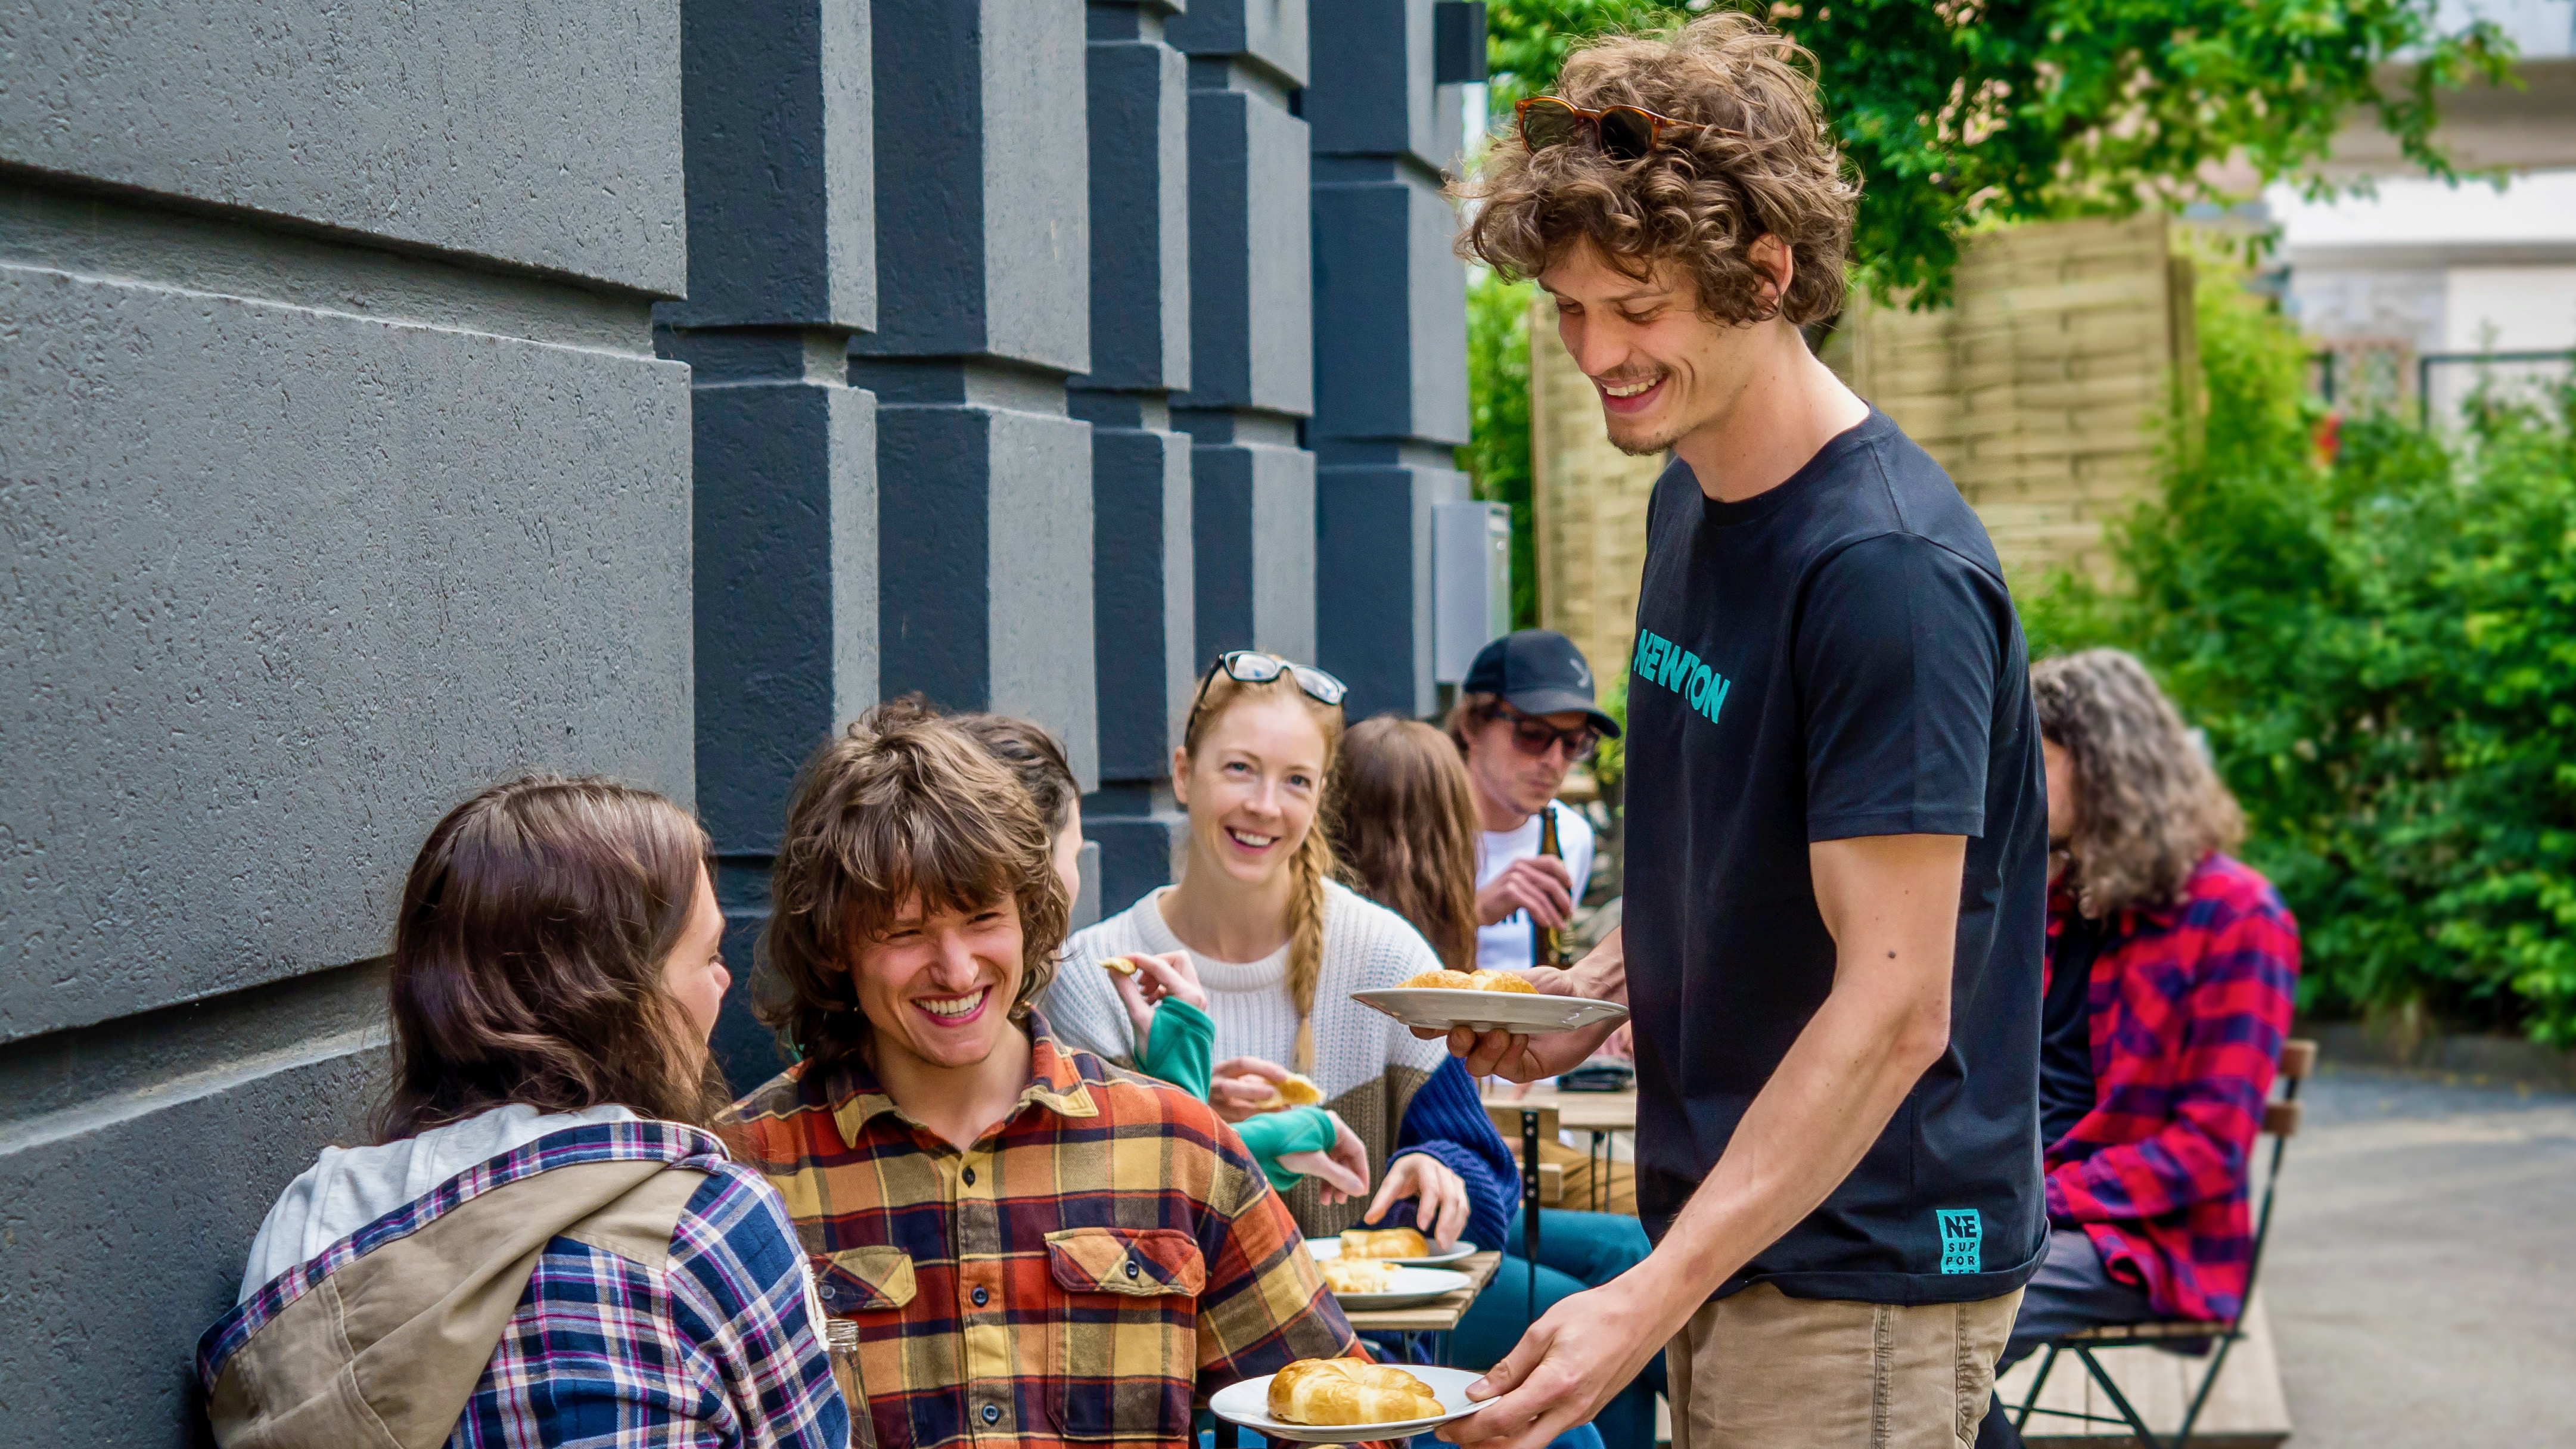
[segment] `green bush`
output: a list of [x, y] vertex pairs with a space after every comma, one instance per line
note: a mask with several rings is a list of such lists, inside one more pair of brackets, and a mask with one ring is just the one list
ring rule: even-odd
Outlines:
[[1528, 282], [1510, 282], [1477, 268], [1468, 285], [1468, 362], [1472, 441], [1457, 450], [1459, 466], [1469, 474], [1475, 498], [1508, 504], [1511, 517], [1511, 614], [1515, 628], [1534, 627], [1538, 621], [1532, 501], [1529, 353], [1526, 317], [1536, 287]]
[[2547, 408], [2479, 400], [2456, 435], [2382, 415], [2344, 420], [2331, 466], [2317, 456], [2322, 407], [2304, 396], [2304, 348], [2293, 329], [2215, 267], [2198, 294], [2205, 423], [2190, 428], [2175, 409], [2160, 496], [2112, 532], [2119, 579], [2107, 590], [2059, 575], [2024, 610], [2035, 655], [2102, 642], [2129, 647], [2149, 662], [2208, 743], [2249, 816], [2248, 860], [2272, 877], [2301, 921], [2307, 959], [2300, 992], [2305, 1009], [2439, 1015], [2465, 1025], [2517, 1027], [2542, 1043], [2576, 1044], [2576, 437], [2576, 390], [2562, 390]]

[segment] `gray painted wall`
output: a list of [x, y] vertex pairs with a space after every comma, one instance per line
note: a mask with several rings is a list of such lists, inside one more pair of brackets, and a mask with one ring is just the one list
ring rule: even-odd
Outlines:
[[377, 957], [401, 874], [434, 818], [481, 784], [530, 767], [604, 771], [693, 798], [692, 544], [687, 369], [653, 355], [649, 305], [685, 282], [677, 4], [567, 4], [518, 16], [441, 0], [413, 6], [6, 7], [12, 80], [0, 93], [0, 387], [10, 588], [0, 592], [0, 754], [29, 768], [0, 781], [0, 832], [15, 865], [0, 904], [0, 1294], [0, 1446], [191, 1439], [193, 1341], [231, 1302], [248, 1240], [273, 1196], [325, 1141], [352, 1139], [376, 1063]]

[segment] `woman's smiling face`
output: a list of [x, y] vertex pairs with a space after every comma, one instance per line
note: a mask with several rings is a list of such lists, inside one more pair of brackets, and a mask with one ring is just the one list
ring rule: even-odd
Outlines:
[[1327, 743], [1322, 727], [1300, 699], [1273, 696], [1240, 698], [1206, 728], [1197, 748], [1176, 758], [1174, 790], [1189, 812], [1194, 857], [1246, 884], [1264, 884], [1280, 877], [1314, 823], [1323, 789]]

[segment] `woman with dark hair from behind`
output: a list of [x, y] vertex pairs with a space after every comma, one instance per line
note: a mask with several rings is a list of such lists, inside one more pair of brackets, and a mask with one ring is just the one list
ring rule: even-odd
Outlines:
[[324, 1447], [365, 1442], [634, 1446], [669, 1443], [844, 1449], [851, 1421], [833, 1378], [806, 1260], [778, 1193], [707, 1130], [726, 1100], [706, 1044], [728, 984], [703, 831], [665, 797], [602, 780], [531, 776], [485, 790], [440, 820], [412, 866], [397, 915], [391, 973], [392, 1080], [375, 1116], [373, 1145], [329, 1149], [276, 1200], [252, 1245], [237, 1307], [201, 1340], [198, 1362], [218, 1443]]
[[[1480, 829], [1473, 786], [1457, 745], [1438, 727], [1392, 715], [1379, 715], [1349, 729], [1331, 780], [1325, 811], [1343, 878], [1353, 889], [1411, 921], [1452, 970], [1475, 970], [1478, 945], [1475, 878]], [[1578, 1291], [1607, 1282], [1645, 1258], [1651, 1249], [1639, 1220], [1624, 1214], [1542, 1209], [1536, 1296], [1539, 1312]], [[1516, 1210], [1504, 1246], [1507, 1257], [1453, 1333], [1452, 1350], [1457, 1364], [1483, 1370], [1502, 1360], [1528, 1327], [1531, 1264], [1521, 1256], [1525, 1220]], [[1659, 1356], [1592, 1421], [1606, 1449], [1651, 1449], [1655, 1442], [1655, 1398], [1665, 1387], [1664, 1364]]]

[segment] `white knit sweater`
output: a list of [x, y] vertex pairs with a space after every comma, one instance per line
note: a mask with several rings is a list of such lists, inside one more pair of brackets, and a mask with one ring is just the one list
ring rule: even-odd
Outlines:
[[[1315, 1077], [1327, 1102], [1382, 1076], [1391, 1064], [1431, 1073], [1446, 1054], [1445, 1042], [1419, 1040], [1389, 1017], [1349, 999], [1352, 992], [1388, 987], [1441, 965], [1433, 949], [1404, 918], [1336, 884], [1327, 884], [1321, 971], [1314, 1000]], [[1133, 1027], [1100, 960], [1123, 954], [1187, 951], [1162, 918], [1160, 889], [1126, 911], [1075, 934], [1068, 943], [1043, 1008], [1051, 1028], [1064, 1043], [1106, 1058], [1133, 1063], [1138, 1052]], [[1189, 952], [1208, 994], [1218, 1063], [1237, 1056], [1259, 1057], [1293, 1070], [1298, 1021], [1287, 984], [1288, 949], [1285, 945], [1260, 961], [1236, 964]]]

